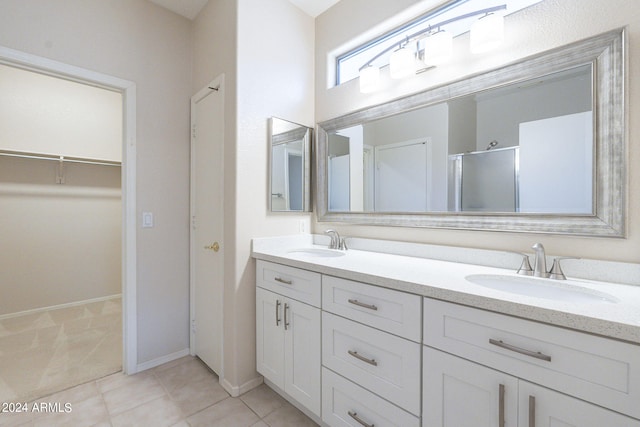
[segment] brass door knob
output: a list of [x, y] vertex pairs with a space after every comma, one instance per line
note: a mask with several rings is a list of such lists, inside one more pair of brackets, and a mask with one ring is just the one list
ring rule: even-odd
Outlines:
[[209, 250], [213, 250], [214, 252], [218, 252], [220, 248], [220, 246], [218, 242], [214, 242], [214, 243], [210, 245], [204, 246], [205, 249]]

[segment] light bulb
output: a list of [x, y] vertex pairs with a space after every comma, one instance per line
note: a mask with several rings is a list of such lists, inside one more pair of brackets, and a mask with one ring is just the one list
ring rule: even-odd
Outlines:
[[416, 70], [416, 63], [414, 53], [406, 47], [404, 47], [395, 51], [391, 54], [389, 63], [390, 67], [390, 77], [394, 79], [400, 79], [415, 74]]
[[493, 49], [500, 45], [503, 41], [504, 35], [504, 20], [502, 16], [494, 14], [489, 14], [482, 17], [471, 26], [470, 33], [470, 49], [472, 53], [483, 53]]
[[359, 79], [360, 89], [361, 93], [369, 93], [377, 90], [379, 84], [380, 76], [380, 68], [370, 65], [360, 70]]
[[447, 61], [451, 58], [452, 54], [453, 38], [451, 34], [443, 30], [441, 30], [428, 36], [425, 40], [424, 62], [428, 65], [438, 65]]

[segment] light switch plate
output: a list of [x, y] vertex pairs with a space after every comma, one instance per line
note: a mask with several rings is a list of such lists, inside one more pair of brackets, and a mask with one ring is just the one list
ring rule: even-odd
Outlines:
[[153, 218], [153, 213], [151, 212], [143, 212], [142, 215], [142, 227], [145, 228], [152, 228], [154, 223]]

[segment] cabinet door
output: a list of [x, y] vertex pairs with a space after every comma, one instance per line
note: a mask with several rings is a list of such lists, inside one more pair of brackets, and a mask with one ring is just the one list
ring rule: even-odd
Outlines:
[[284, 390], [284, 365], [285, 361], [284, 352], [284, 336], [283, 319], [284, 297], [269, 291], [260, 288], [256, 288], [256, 336], [257, 358], [257, 371], [276, 385]]
[[285, 332], [285, 340], [284, 344], [285, 352], [285, 383], [284, 390], [295, 399], [319, 417], [320, 416], [321, 394], [320, 378], [321, 374], [320, 327], [320, 309], [308, 305], [294, 300], [286, 299], [283, 306], [283, 324]]
[[498, 426], [517, 427], [518, 382], [516, 378], [471, 362], [425, 346], [423, 356], [423, 427], [494, 427]]
[[519, 384], [519, 427], [640, 427], [640, 421], [625, 416], [620, 414], [552, 390], [541, 387], [521, 380]]

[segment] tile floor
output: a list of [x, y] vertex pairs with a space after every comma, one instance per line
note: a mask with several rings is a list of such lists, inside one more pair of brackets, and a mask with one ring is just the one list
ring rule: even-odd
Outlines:
[[[186, 426], [267, 427], [296, 427], [317, 426], [314, 422], [264, 384], [237, 398], [231, 398], [219, 384], [217, 376], [212, 372], [197, 358], [187, 356], [133, 376], [117, 373], [58, 393], [28, 404], [29, 412], [17, 414], [0, 413], [0, 426], [77, 426], [116, 427], [125, 426], [182, 427]], [[33, 406], [42, 402], [52, 405], [58, 403], [61, 412], [47, 413], [33, 413]], [[62, 413], [67, 403], [71, 404], [71, 412]]]
[[122, 307], [121, 297], [107, 300], [0, 319], [0, 402], [30, 401], [122, 370]]

